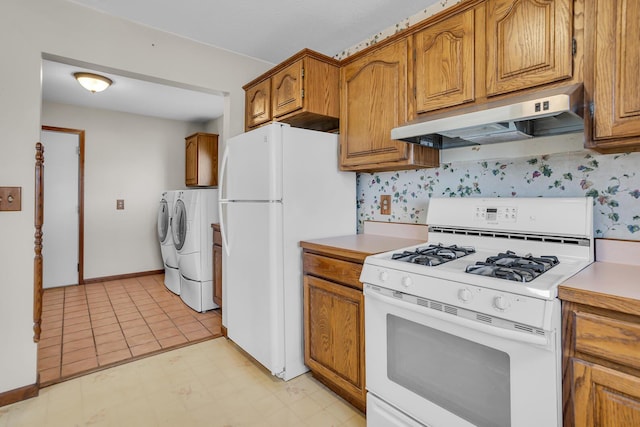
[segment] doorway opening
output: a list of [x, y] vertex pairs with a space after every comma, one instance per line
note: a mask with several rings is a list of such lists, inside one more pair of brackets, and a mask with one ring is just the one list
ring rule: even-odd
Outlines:
[[46, 126], [42, 126], [41, 139], [46, 154], [44, 188], [43, 249], [43, 288], [84, 284], [84, 178], [85, 130]]

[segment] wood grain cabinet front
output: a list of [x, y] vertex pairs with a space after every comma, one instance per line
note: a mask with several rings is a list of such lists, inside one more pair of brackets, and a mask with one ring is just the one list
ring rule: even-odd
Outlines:
[[205, 133], [196, 133], [185, 138], [186, 149], [185, 158], [185, 186], [217, 186], [218, 172], [218, 135]]
[[406, 38], [372, 51], [345, 64], [341, 70], [341, 103], [342, 109], [340, 121], [340, 166], [342, 170], [369, 171], [412, 169], [423, 167], [436, 167], [440, 164], [438, 151], [430, 148], [390, 139], [391, 129], [405, 123], [408, 119], [408, 102], [407, 91], [408, 81], [407, 70], [409, 42]]
[[340, 110], [339, 103], [339, 62], [334, 59], [308, 49], [304, 49], [252, 81], [243, 87], [245, 91], [245, 131], [275, 120], [297, 127], [325, 131], [332, 131], [338, 128]]
[[219, 224], [213, 224], [213, 248], [212, 252], [213, 272], [213, 300], [222, 310], [222, 249], [223, 251], [221, 233]]
[[486, 5], [487, 16], [485, 32], [487, 65], [486, 88], [489, 96], [525, 89], [561, 80], [571, 78], [573, 67], [573, 0], [487, 0]]
[[585, 52], [585, 95], [589, 113], [586, 117], [585, 132], [588, 147], [604, 153], [616, 153], [640, 150], [640, 3], [636, 0], [586, 0], [586, 19], [585, 29], [587, 45]]
[[[640, 425], [640, 315], [631, 314], [572, 302], [563, 301], [564, 361], [564, 427], [589, 427], [604, 426], [631, 427]], [[607, 296], [597, 295], [599, 305], [606, 304]], [[613, 299], [609, 305], [616, 305]]]
[[270, 121], [272, 117], [271, 110], [271, 81], [268, 79], [254, 84], [250, 87], [245, 88], [245, 126], [246, 130], [253, 128]]
[[366, 405], [364, 336], [364, 297], [361, 284], [358, 280], [362, 267], [362, 263], [353, 262], [319, 254], [310, 253], [305, 250], [303, 255], [304, 269], [304, 316], [305, 362], [312, 372], [314, 376], [339, 395], [364, 412]]
[[447, 107], [464, 104], [475, 100], [475, 24], [474, 9], [469, 9], [428, 27], [414, 35], [414, 45], [415, 49], [414, 70], [416, 106], [416, 112], [419, 114]]

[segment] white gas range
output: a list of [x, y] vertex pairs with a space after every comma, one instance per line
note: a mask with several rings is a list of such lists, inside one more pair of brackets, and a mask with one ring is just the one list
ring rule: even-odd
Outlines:
[[593, 262], [592, 198], [509, 198], [471, 199], [431, 199], [428, 213], [429, 241], [424, 244], [368, 257], [360, 277], [364, 285], [368, 406], [368, 426], [425, 425], [434, 427], [467, 426], [561, 426], [560, 301], [556, 298], [558, 285]]

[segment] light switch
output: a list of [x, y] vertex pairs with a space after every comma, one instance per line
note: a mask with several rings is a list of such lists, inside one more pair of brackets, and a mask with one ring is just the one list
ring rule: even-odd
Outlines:
[[0, 211], [21, 211], [21, 187], [0, 187]]
[[116, 208], [118, 210], [124, 210], [124, 200], [122, 199], [117, 199]]

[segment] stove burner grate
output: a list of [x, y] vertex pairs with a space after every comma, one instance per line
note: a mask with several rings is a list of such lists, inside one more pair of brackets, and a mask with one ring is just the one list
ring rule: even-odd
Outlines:
[[394, 253], [391, 258], [395, 260], [428, 266], [436, 266], [465, 256], [475, 252], [474, 247], [466, 247], [454, 245], [445, 246], [441, 244], [436, 245], [432, 244], [426, 247], [420, 247], [412, 251], [404, 251], [400, 253]]
[[543, 256], [535, 257], [530, 254], [520, 256], [511, 251], [507, 251], [494, 256], [488, 257], [484, 263], [480, 261], [475, 264], [467, 266], [466, 271], [468, 273], [521, 282], [529, 282], [550, 269], [559, 263], [558, 257], [552, 256]]

